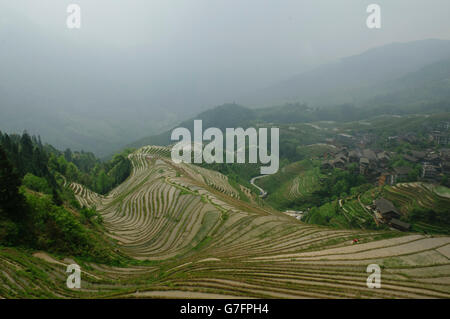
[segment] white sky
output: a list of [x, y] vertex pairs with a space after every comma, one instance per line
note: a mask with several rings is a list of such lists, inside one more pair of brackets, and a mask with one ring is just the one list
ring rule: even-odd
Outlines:
[[[136, 48], [150, 50], [163, 56], [170, 52], [168, 57], [182, 55], [188, 69], [205, 67], [204, 72], [211, 70], [225, 72], [242, 71], [251, 78], [252, 72], [267, 79], [282, 78], [299, 71], [306, 65], [321, 63], [361, 52], [369, 48], [396, 41], [408, 41], [429, 38], [450, 39], [450, 1], [445, 0], [243, 0], [25, 0], [1, 0], [8, 6], [16, 10], [48, 32], [64, 36], [71, 36], [65, 26], [66, 8], [69, 3], [78, 3], [82, 9], [82, 28], [78, 34], [86, 45], [106, 45], [112, 48]], [[379, 30], [370, 30], [365, 26], [366, 8], [369, 3], [379, 3], [382, 9], [383, 28]]]
[[[53, 39], [55, 48], [72, 43], [79, 49], [88, 51], [98, 47], [103, 52], [121, 52], [129, 58], [131, 69], [145, 65], [148, 77], [156, 79], [163, 92], [168, 95], [176, 95], [178, 89], [189, 90], [206, 98], [198, 103], [210, 106], [223, 103], [225, 100], [288, 78], [308, 68], [347, 56], [360, 53], [370, 48], [393, 42], [403, 42], [431, 38], [450, 39], [450, 1], [444, 0], [181, 0], [0, 0], [0, 35], [2, 26], [10, 29], [23, 28], [32, 39], [37, 31]], [[79, 4], [82, 9], [82, 30], [68, 30], [65, 23], [67, 15], [66, 8], [69, 3]], [[373, 2], [382, 7], [382, 30], [371, 30], [366, 27], [366, 7]], [[1, 14], [5, 7], [16, 13], [9, 17]], [[91, 69], [86, 62], [79, 67]]]

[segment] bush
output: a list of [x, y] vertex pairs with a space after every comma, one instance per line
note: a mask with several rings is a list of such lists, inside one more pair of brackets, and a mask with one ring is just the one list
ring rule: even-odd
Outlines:
[[82, 222], [84, 223], [91, 222], [95, 222], [99, 224], [103, 223], [103, 219], [101, 215], [97, 212], [95, 208], [93, 208], [83, 207], [80, 211], [80, 213], [82, 217]]
[[438, 224], [443, 226], [446, 225], [450, 225], [450, 220], [448, 212], [442, 211], [444, 212], [438, 212], [434, 210], [421, 207], [416, 207], [410, 211], [408, 216], [408, 220], [414, 222], [425, 222], [431, 224]]
[[22, 181], [22, 184], [26, 187], [34, 191], [43, 193], [48, 194], [52, 194], [52, 189], [44, 178], [38, 177], [30, 173], [27, 173], [24, 177]]
[[[102, 246], [100, 241], [92, 230], [82, 225], [75, 215], [64, 208], [53, 204], [50, 196], [37, 196], [33, 194], [25, 194], [26, 200], [30, 210], [30, 217], [27, 223], [29, 228], [23, 239], [32, 248], [45, 250], [77, 256], [83, 256], [103, 260], [107, 260], [108, 256], [106, 249]], [[82, 210], [82, 216], [92, 216], [98, 214], [94, 211], [86, 208]]]
[[0, 243], [3, 245], [8, 246], [12, 246], [18, 240], [20, 231], [19, 232], [19, 227], [13, 222], [9, 220], [5, 219], [0, 219]]

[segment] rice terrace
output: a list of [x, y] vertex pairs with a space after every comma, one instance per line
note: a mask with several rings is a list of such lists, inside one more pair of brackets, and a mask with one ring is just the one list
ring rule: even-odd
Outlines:
[[[225, 175], [188, 164], [173, 164], [169, 157], [169, 148], [148, 146], [129, 154], [133, 167], [130, 177], [106, 196], [99, 195], [78, 184], [70, 184], [81, 204], [97, 207], [104, 220], [106, 235], [113, 240], [118, 251], [136, 261], [127, 267], [115, 267], [86, 262], [82, 263], [82, 287], [78, 291], [64, 287], [66, 266], [73, 261], [55, 257], [43, 252], [28, 256], [24, 253], [10, 249], [2, 249], [0, 253], [1, 275], [0, 295], [13, 298], [37, 296], [72, 298], [150, 297], [155, 298], [349, 298], [448, 298], [450, 294], [450, 236], [399, 235], [396, 231], [338, 230], [306, 224], [263, 205], [255, 195], [251, 205], [239, 199], [239, 192], [229, 184]], [[381, 264], [383, 285], [381, 289], [369, 289], [366, 285], [366, 267], [370, 264]], [[351, 242], [354, 237], [360, 238], [360, 244], [352, 246]]]
[[308, 307], [316, 317], [326, 311], [356, 316], [397, 312], [446, 308], [450, 299], [450, 25], [448, 0], [413, 0], [403, 1], [176, 0], [44, 0], [0, 0], [0, 308], [5, 311], [9, 304], [16, 317], [21, 310], [59, 315], [77, 311], [91, 315], [86, 306], [95, 306], [105, 317], [105, 309], [128, 316], [142, 305], [145, 316], [175, 318], [288, 318], [281, 311], [300, 318]]

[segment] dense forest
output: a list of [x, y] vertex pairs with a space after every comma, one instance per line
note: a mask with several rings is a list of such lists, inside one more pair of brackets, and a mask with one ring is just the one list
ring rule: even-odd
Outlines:
[[117, 155], [108, 161], [102, 162], [91, 153], [66, 151], [62, 152], [42, 143], [39, 137], [31, 136], [25, 132], [21, 135], [0, 134], [0, 245], [29, 247], [35, 249], [42, 249], [58, 253], [75, 255], [104, 262], [118, 262], [119, 258], [110, 254], [112, 250], [107, 248], [111, 243], [99, 234], [102, 227], [102, 217], [92, 208], [80, 207], [72, 192], [67, 186], [70, 181], [83, 183], [103, 195], [127, 178], [131, 170], [131, 164], [127, 157], [127, 151]]
[[78, 182], [86, 186], [92, 190], [101, 194], [105, 194], [125, 180], [129, 175], [131, 171], [131, 164], [127, 157], [131, 150], [129, 149], [125, 150], [121, 153], [116, 155], [109, 161], [100, 161], [93, 153], [81, 151], [79, 152], [72, 152], [69, 148], [62, 152], [49, 145], [44, 145], [41, 141], [40, 137], [31, 136], [25, 132], [21, 135], [15, 135], [2, 134], [0, 131], [0, 145], [2, 145], [10, 161], [17, 170], [18, 175], [22, 178], [27, 174], [31, 174], [45, 179], [49, 185], [54, 188], [56, 185], [56, 178], [61, 175], [69, 181]]

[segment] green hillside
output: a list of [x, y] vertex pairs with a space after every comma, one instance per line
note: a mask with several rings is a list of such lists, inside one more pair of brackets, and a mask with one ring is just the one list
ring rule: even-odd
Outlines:
[[[129, 178], [105, 196], [95, 193], [76, 183], [71, 183], [70, 187], [81, 204], [96, 208], [103, 220], [104, 234], [115, 245], [112, 251], [125, 257], [120, 265], [80, 258], [76, 253], [51, 253], [14, 247], [0, 247], [0, 296], [11, 298], [173, 298], [217, 298], [234, 297], [279, 298], [449, 298], [450, 286], [443, 281], [450, 275], [450, 267], [446, 248], [450, 243], [449, 237], [406, 234], [394, 231], [342, 230], [305, 224], [277, 211], [239, 200], [237, 192], [222, 174], [187, 164], [174, 164], [165, 156], [166, 152], [161, 147], [145, 147], [128, 155], [134, 168]], [[82, 286], [81, 290], [69, 289], [65, 286], [66, 266], [74, 260], [82, 267]], [[374, 290], [366, 287], [366, 266], [377, 262], [383, 269], [383, 288]], [[351, 244], [354, 237], [359, 239], [359, 245]]]

